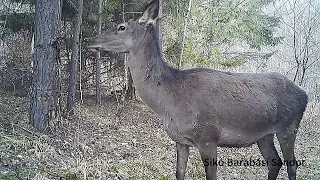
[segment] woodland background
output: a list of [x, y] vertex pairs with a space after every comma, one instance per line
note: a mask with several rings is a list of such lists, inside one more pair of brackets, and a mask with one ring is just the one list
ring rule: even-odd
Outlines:
[[[147, 1], [143, 0], [63, 0], [59, 1], [43, 0], [1, 0], [0, 9], [0, 179], [174, 179], [175, 165], [175, 144], [167, 137], [157, 116], [142, 103], [135, 92], [129, 69], [126, 64], [127, 55], [106, 52], [95, 54], [86, 48], [90, 40], [99, 33], [129, 19], [138, 17]], [[160, 26], [163, 57], [172, 66], [178, 68], [205, 67], [234, 72], [278, 72], [288, 77], [307, 91], [309, 98], [309, 104], [300, 128], [296, 145], [297, 159], [306, 160], [307, 164], [298, 170], [299, 179], [320, 179], [320, 149], [318, 145], [319, 136], [320, 66], [320, 1], [314, 0], [163, 0], [161, 9], [163, 16]], [[266, 167], [218, 167], [218, 178], [223, 179], [266, 179], [267, 171]], [[219, 148], [219, 157], [223, 159], [231, 158], [236, 159], [262, 158], [257, 147], [234, 149]], [[189, 179], [204, 179], [204, 174], [198, 152], [193, 150], [187, 166]], [[287, 179], [284, 166], [280, 173], [281, 178]], [[40, 17], [54, 17], [46, 20]]]

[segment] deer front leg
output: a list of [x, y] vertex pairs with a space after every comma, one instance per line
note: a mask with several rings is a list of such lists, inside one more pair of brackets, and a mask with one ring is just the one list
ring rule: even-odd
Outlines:
[[177, 143], [176, 142], [177, 154], [177, 165], [176, 176], [177, 180], [183, 180], [185, 175], [186, 168], [189, 154], [189, 146], [183, 144]]
[[205, 168], [206, 175], [206, 179], [209, 180], [216, 180], [217, 178], [216, 171], [217, 173], [217, 164], [213, 163], [207, 163], [210, 161], [217, 162], [217, 144], [213, 142], [209, 142], [203, 145], [202, 145], [198, 148]]

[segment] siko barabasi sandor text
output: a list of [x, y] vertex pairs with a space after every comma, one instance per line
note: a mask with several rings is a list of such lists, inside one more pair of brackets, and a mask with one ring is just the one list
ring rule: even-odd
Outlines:
[[211, 158], [213, 159], [205, 159], [204, 161], [204, 165], [207, 166], [259, 166], [257, 167], [264, 166], [279, 166], [283, 165], [288, 166], [304, 166], [306, 165], [306, 161], [304, 160], [293, 160], [289, 161], [285, 160], [284, 161], [277, 159], [270, 159], [266, 160], [258, 158], [242, 159], [217, 159]]

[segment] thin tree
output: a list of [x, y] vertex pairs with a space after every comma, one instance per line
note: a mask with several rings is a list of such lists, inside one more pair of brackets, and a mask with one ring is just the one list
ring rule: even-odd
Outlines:
[[[97, 52], [96, 55], [96, 103], [100, 105], [101, 103], [101, 56], [100, 52]], [[97, 29], [97, 33], [98, 35], [101, 34], [102, 20], [102, 0], [98, 0], [98, 18]]]
[[158, 18], [160, 18], [157, 22], [156, 26], [158, 35], [159, 42], [160, 44], [160, 48], [162, 51], [162, 24], [161, 20], [163, 17], [163, 0], [159, 0], [159, 11]]
[[[311, 67], [311, 65], [319, 61], [318, 48], [316, 44], [320, 43], [314, 40], [318, 30], [319, 24], [319, 17], [316, 11], [315, 13], [315, 7], [311, 1], [306, 1], [303, 6], [298, 5], [299, 1], [295, 0], [290, 7], [292, 7], [293, 17], [293, 24], [292, 29], [293, 37], [293, 45], [294, 59], [296, 64], [296, 68], [293, 80], [295, 82], [301, 86], [304, 82], [306, 77], [307, 70]], [[299, 10], [303, 7], [304, 11]]]
[[320, 9], [320, 3], [312, 0], [303, 0], [305, 1], [293, 0], [286, 1], [284, 0], [279, 0], [275, 7], [277, 16], [282, 16], [282, 23], [281, 28], [279, 32], [285, 37], [283, 41], [283, 46], [280, 48], [278, 48], [277, 59], [285, 63], [288, 63], [292, 68], [286, 72], [292, 75], [292, 80], [299, 85], [302, 86], [313, 81], [318, 76], [318, 72], [320, 59], [319, 50], [320, 42], [319, 38], [320, 16], [319, 7]]
[[185, 44], [186, 35], [187, 27], [187, 22], [189, 18], [189, 15], [191, 10], [192, 0], [189, 0], [188, 3], [188, 7], [187, 12], [186, 12], [184, 17], [182, 17], [183, 19], [183, 27], [182, 31], [181, 44], [181, 50], [179, 62], [179, 68], [183, 67], [182, 66], [183, 57]]
[[[135, 92], [134, 86], [133, 84], [133, 80], [131, 75], [129, 66], [128, 65], [128, 56], [125, 52], [124, 57], [125, 80], [124, 96], [124, 100], [126, 100], [133, 99]], [[126, 12], [125, 11], [125, 4], [123, 1], [122, 6], [122, 19], [124, 23], [125, 21], [125, 16]]]
[[79, 52], [80, 34], [80, 30], [82, 22], [83, 2], [83, 0], [78, 0], [77, 7], [77, 12], [75, 18], [73, 30], [73, 35], [72, 52], [70, 64], [69, 79], [68, 93], [67, 106], [67, 115], [71, 115], [74, 114], [74, 107], [76, 99], [75, 95], [76, 91], [76, 83], [77, 67], [77, 63], [79, 56]]
[[59, 50], [58, 41], [60, 32], [59, 32], [61, 12], [61, 1], [59, 0], [54, 1], [50, 0], [37, 0], [35, 10], [35, 28], [34, 59], [33, 76], [30, 101], [29, 113], [30, 123], [36, 128], [41, 131], [44, 131], [49, 121], [56, 116], [57, 106], [58, 106], [56, 98], [57, 98], [58, 90], [57, 71], [59, 56]]

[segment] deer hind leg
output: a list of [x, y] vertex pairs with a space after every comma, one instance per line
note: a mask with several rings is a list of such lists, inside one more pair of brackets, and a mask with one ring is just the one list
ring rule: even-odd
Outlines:
[[259, 140], [257, 142], [259, 148], [261, 153], [266, 161], [268, 161], [268, 171], [269, 169], [268, 176], [268, 180], [276, 180], [277, 177], [280, 169], [282, 165], [282, 162], [275, 148], [274, 143], [274, 135], [272, 134], [270, 134]]
[[202, 145], [198, 148], [201, 156], [201, 158], [205, 167], [206, 176], [206, 180], [215, 180], [217, 179], [216, 175], [217, 169], [217, 164], [213, 163], [213, 164], [208, 163], [209, 161], [213, 161], [217, 162], [217, 144], [213, 142], [209, 142], [203, 145]]
[[177, 154], [177, 165], [176, 176], [177, 180], [183, 180], [185, 175], [186, 168], [189, 154], [189, 146], [183, 144], [177, 143], [176, 142]]
[[300, 118], [298, 121], [294, 121], [284, 132], [278, 132], [277, 135], [283, 155], [285, 162], [286, 160], [287, 167], [287, 171], [289, 180], [296, 180], [296, 170], [298, 166], [297, 165], [296, 159], [294, 153], [294, 145], [298, 128], [300, 123]]

